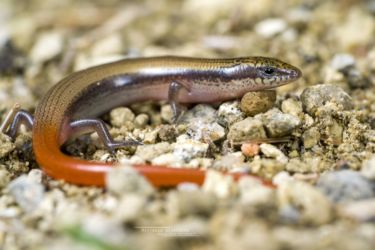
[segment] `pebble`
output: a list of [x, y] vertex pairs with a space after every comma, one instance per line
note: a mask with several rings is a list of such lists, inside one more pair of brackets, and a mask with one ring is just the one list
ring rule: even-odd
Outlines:
[[168, 103], [168, 105], [163, 105], [161, 108], [161, 112], [160, 112], [162, 120], [168, 123], [172, 124], [173, 122], [173, 112], [171, 107]]
[[329, 103], [333, 103], [337, 105], [340, 110], [350, 110], [353, 108], [353, 104], [352, 99], [344, 90], [337, 86], [329, 84], [320, 84], [322, 85], [317, 85], [309, 87], [304, 90], [301, 95], [301, 100], [305, 111], [313, 117], [318, 109], [318, 108]]
[[196, 119], [195, 122], [191, 123], [190, 124], [186, 132], [193, 140], [208, 142], [215, 142], [220, 140], [224, 138], [226, 134], [225, 130], [222, 126], [215, 122], [208, 122], [201, 119]]
[[268, 187], [262, 185], [258, 185], [246, 190], [242, 190], [240, 193], [240, 203], [243, 205], [247, 206], [251, 206], [264, 205], [269, 206], [273, 204], [275, 200], [275, 191], [272, 189]]
[[64, 43], [63, 39], [63, 34], [60, 32], [51, 31], [53, 32], [49, 32], [41, 33], [36, 39], [36, 41], [32, 48], [31, 47], [30, 56], [31, 60], [35, 63], [42, 63], [52, 59], [62, 53]]
[[182, 123], [188, 123], [190, 124], [196, 122], [197, 120], [201, 120], [204, 124], [205, 123], [215, 122], [216, 118], [216, 110], [212, 107], [210, 105], [204, 104], [198, 104], [184, 113], [179, 122]]
[[263, 154], [267, 157], [276, 159], [276, 160], [282, 164], [286, 164], [288, 161], [288, 157], [286, 157], [284, 153], [275, 146], [270, 144], [263, 143], [260, 145], [260, 149]]
[[186, 162], [187, 162], [197, 157], [204, 157], [207, 152], [209, 145], [209, 144], [194, 140], [190, 139], [185, 135], [182, 135], [178, 137], [173, 150], [173, 154]]
[[146, 127], [146, 126], [149, 122], [149, 116], [146, 114], [141, 114], [137, 115], [134, 119], [134, 124], [136, 128], [142, 128]]
[[213, 195], [209, 193], [198, 190], [194, 190], [190, 191], [175, 191], [169, 192], [167, 196], [166, 207], [169, 216], [173, 218], [181, 218], [187, 216], [199, 215], [200, 216], [208, 216], [214, 212], [217, 205], [217, 198]]
[[264, 20], [263, 20], [255, 25], [255, 31], [257, 34], [262, 36], [266, 38], [270, 38], [282, 32], [287, 28], [287, 24], [286, 21], [280, 18], [269, 18]]
[[227, 139], [233, 142], [250, 140], [253, 139], [262, 139], [267, 137], [266, 134], [263, 124], [260, 120], [250, 117], [247, 118], [241, 121], [234, 123], [229, 129], [229, 131], [227, 135]]
[[364, 162], [361, 169], [361, 174], [365, 177], [371, 180], [375, 181], [375, 155], [373, 155], [372, 158], [367, 161]]
[[172, 150], [172, 146], [167, 142], [159, 142], [161, 143], [146, 145], [142, 145], [138, 146], [136, 150], [135, 155], [138, 156], [147, 161], [150, 161], [158, 156], [169, 152]]
[[10, 173], [6, 170], [4, 165], [0, 165], [0, 187], [1, 189], [7, 186], [10, 180]]
[[35, 210], [39, 205], [42, 201], [45, 193], [44, 186], [39, 182], [32, 176], [21, 175], [21, 176], [15, 179], [9, 183], [8, 188], [9, 192], [14, 198], [19, 206], [26, 212], [31, 212]]
[[317, 127], [312, 127], [308, 129], [302, 134], [302, 140], [305, 148], [308, 149], [312, 148], [313, 147], [319, 143], [320, 139], [320, 135], [319, 131]]
[[116, 127], [120, 127], [126, 124], [127, 123], [132, 123], [135, 117], [134, 113], [128, 108], [124, 107], [114, 108], [110, 113], [110, 121], [112, 125]]
[[129, 193], [135, 193], [147, 196], [153, 194], [155, 190], [151, 184], [141, 175], [133, 168], [130, 166], [122, 166], [116, 167], [111, 169], [106, 176], [106, 187], [108, 190], [110, 192], [120, 196]]
[[276, 99], [276, 91], [274, 90], [267, 90], [263, 91], [248, 92], [241, 98], [240, 108], [245, 114], [249, 116], [253, 116], [257, 114], [262, 113], [270, 109], [273, 105]]
[[119, 202], [118, 200], [117, 208], [115, 209], [114, 218], [124, 223], [137, 221], [142, 215], [142, 214], [147, 203], [146, 197], [140, 195], [136, 193], [129, 193], [122, 197], [121, 198]]
[[249, 165], [249, 167], [251, 171], [251, 173], [258, 175], [266, 179], [270, 179], [272, 178], [278, 173], [283, 170], [284, 170], [285, 164], [282, 163], [275, 159], [260, 159], [257, 155]]
[[259, 154], [260, 148], [258, 143], [243, 143], [241, 146], [241, 152], [247, 157], [252, 157]]
[[233, 124], [243, 119], [243, 114], [240, 109], [240, 106], [238, 101], [232, 101], [230, 102], [225, 102], [221, 104], [217, 112], [218, 122], [225, 127], [231, 126]]
[[[332, 217], [333, 208], [330, 202], [320, 191], [309, 184], [297, 181], [287, 181], [279, 185], [276, 191], [279, 205], [281, 212], [291, 211], [292, 219], [297, 218], [300, 222], [310, 224], [317, 225], [321, 225], [326, 223], [330, 221]], [[285, 213], [280, 215], [285, 216]], [[289, 206], [292, 208], [285, 208], [288, 207]]]
[[341, 216], [349, 217], [361, 222], [371, 222], [375, 220], [375, 198], [370, 198], [372, 199], [368, 199], [360, 201], [354, 201], [343, 204], [342, 205], [338, 207], [338, 211]]
[[330, 63], [330, 66], [334, 69], [338, 71], [342, 71], [346, 70], [351, 67], [354, 67], [356, 63], [356, 62], [353, 56], [349, 54], [336, 54], [332, 59]]
[[302, 103], [292, 98], [287, 98], [289, 99], [284, 100], [281, 105], [281, 109], [283, 113], [289, 114], [294, 116], [299, 117], [303, 114]]
[[275, 108], [274, 108], [263, 114], [258, 115], [262, 120], [262, 121], [266, 128], [267, 132], [269, 136], [274, 138], [286, 136], [291, 134], [295, 128], [296, 128], [301, 124], [301, 120], [296, 116], [290, 114], [286, 114], [282, 113], [279, 109]]
[[243, 155], [239, 152], [234, 152], [236, 153], [230, 153], [226, 155], [221, 157], [220, 159], [214, 161], [213, 168], [217, 170], [224, 170], [226, 171], [231, 169], [240, 167], [244, 165], [244, 161], [245, 159]]
[[178, 134], [178, 131], [177, 131], [175, 126], [173, 125], [162, 125], [159, 130], [158, 132], [158, 136], [162, 141], [166, 141], [171, 142], [175, 140]]
[[0, 133], [0, 158], [2, 158], [6, 156], [15, 149], [15, 145], [12, 141], [10, 137], [2, 133]]
[[151, 162], [152, 165], [161, 165], [175, 167], [179, 167], [183, 165], [184, 163], [184, 161], [180, 157], [173, 153], [167, 153], [158, 156], [152, 159]]
[[289, 181], [292, 181], [293, 179], [293, 177], [288, 173], [290, 172], [285, 171], [281, 171], [275, 175], [272, 179], [272, 183], [277, 186]]
[[106, 37], [102, 38], [98, 41], [97, 40], [93, 46], [92, 45], [91, 52], [92, 56], [96, 57], [105, 56], [112, 55], [110, 54], [117, 55], [123, 53], [123, 44], [120, 33], [112, 33], [112, 34]]
[[320, 177], [317, 183], [317, 188], [324, 192], [329, 199], [334, 202], [341, 203], [360, 200], [371, 198], [375, 195], [374, 190], [374, 184], [364, 177], [358, 172], [351, 170], [342, 170], [340, 171], [328, 172]]
[[313, 171], [312, 166], [312, 165], [301, 160], [297, 158], [292, 158], [294, 159], [290, 159], [290, 161], [286, 164], [285, 169], [286, 170], [293, 173], [308, 173]]
[[229, 175], [226, 175], [217, 171], [211, 170], [207, 170], [205, 179], [203, 184], [202, 189], [204, 192], [211, 193], [215, 195], [220, 198], [227, 198], [232, 195], [235, 194], [236, 191], [233, 178]]

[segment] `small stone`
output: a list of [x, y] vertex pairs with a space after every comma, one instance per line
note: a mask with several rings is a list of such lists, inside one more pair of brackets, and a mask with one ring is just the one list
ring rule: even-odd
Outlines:
[[344, 74], [347, 80], [348, 84], [352, 89], [361, 88], [366, 88], [370, 86], [371, 86], [371, 80], [360, 72], [360, 71], [355, 68], [351, 68], [346, 72]]
[[147, 161], [150, 161], [160, 155], [170, 152], [172, 149], [171, 145], [169, 143], [165, 142], [163, 142], [159, 143], [150, 145], [142, 145], [138, 146], [136, 151], [135, 154], [136, 155]]
[[148, 144], [155, 144], [158, 136], [159, 130], [160, 129], [156, 128], [150, 131], [146, 131], [143, 136], [143, 143]]
[[136, 116], [134, 120], [134, 124], [136, 128], [144, 128], [149, 122], [149, 116], [146, 114], [140, 114]]
[[214, 212], [216, 207], [217, 201], [216, 197], [214, 195], [197, 190], [193, 190], [191, 191], [179, 191], [169, 192], [166, 203], [167, 214], [174, 218], [179, 218], [187, 216], [197, 215], [204, 216], [208, 216]]
[[259, 116], [262, 120], [262, 121], [266, 128], [267, 132], [269, 136], [274, 138], [286, 136], [291, 134], [295, 128], [296, 128], [301, 124], [301, 120], [297, 117], [293, 115], [287, 114], [282, 113], [281, 111], [275, 108], [274, 108], [263, 114], [257, 116], [256, 118]]
[[149, 195], [153, 193], [154, 189], [152, 185], [142, 176], [133, 168], [130, 166], [123, 166], [121, 167], [117, 167], [110, 170], [106, 176], [106, 186], [108, 191], [120, 196], [127, 193], [136, 193], [144, 195]]
[[320, 139], [320, 135], [319, 131], [317, 127], [312, 127], [305, 131], [302, 136], [303, 143], [305, 148], [308, 149], [313, 147], [319, 143]]
[[241, 152], [247, 157], [252, 157], [259, 154], [259, 150], [260, 150], [259, 144], [255, 143], [245, 143], [241, 145]]
[[265, 205], [269, 205], [273, 203], [274, 203], [275, 197], [275, 191], [272, 189], [263, 185], [258, 185], [246, 190], [242, 190], [240, 193], [240, 201], [242, 205], [250, 206]]
[[221, 198], [226, 198], [235, 193], [235, 188], [234, 181], [232, 176], [223, 174], [219, 172], [211, 170], [206, 171], [206, 175], [204, 183], [202, 187], [203, 191], [214, 194], [218, 197]]
[[133, 222], [140, 218], [141, 217], [143, 212], [146, 205], [146, 197], [142, 196], [137, 193], [133, 193], [129, 194], [129, 193], [124, 196], [120, 200], [117, 205], [117, 209], [115, 209], [114, 217], [118, 220], [119, 220], [126, 223], [127, 222]]
[[338, 210], [340, 215], [345, 217], [349, 217], [358, 221], [363, 222], [369, 222], [374, 221], [375, 217], [375, 198], [371, 198], [373, 199], [369, 199], [360, 201], [349, 202], [341, 205]]
[[235, 152], [237, 153], [231, 153], [224, 156], [214, 162], [213, 167], [214, 169], [221, 170], [229, 170], [234, 168], [239, 167], [244, 165], [244, 156], [239, 152]]
[[45, 191], [44, 187], [41, 183], [36, 181], [36, 180], [25, 175], [22, 175], [9, 183], [8, 188], [9, 192], [15, 199], [18, 205], [26, 212], [31, 212], [35, 210], [39, 205], [43, 199]]
[[186, 164], [187, 167], [192, 168], [196, 168], [201, 167], [199, 168], [206, 169], [212, 167], [213, 163], [214, 160], [212, 158], [198, 157], [193, 159]]
[[355, 171], [349, 170], [342, 170], [326, 173], [320, 177], [317, 183], [317, 187], [325, 193], [331, 201], [339, 203], [361, 200], [371, 198], [375, 195], [374, 190], [374, 185], [369, 180], [365, 178], [359, 173]]
[[353, 56], [349, 54], [336, 54], [332, 59], [330, 63], [330, 66], [334, 69], [338, 71], [342, 71], [345, 70], [350, 67], [354, 67], [356, 63], [356, 62]]
[[219, 124], [223, 125], [224, 127], [228, 127], [234, 123], [239, 121], [243, 119], [243, 114], [240, 109], [238, 101], [233, 101], [229, 102], [225, 102], [219, 106], [218, 113], [217, 112], [218, 120]]
[[123, 44], [120, 33], [110, 33], [112, 34], [108, 36], [100, 39], [101, 40], [96, 41], [94, 45], [92, 47], [91, 52], [92, 56], [96, 57], [112, 55], [117, 55], [123, 53]]
[[301, 95], [301, 100], [305, 111], [312, 116], [315, 116], [315, 113], [319, 108], [328, 103], [333, 103], [337, 105], [340, 110], [351, 110], [353, 107], [352, 98], [343, 90], [339, 87], [334, 85], [328, 84], [318, 85], [309, 87], [305, 89]]
[[260, 35], [266, 38], [270, 38], [282, 32], [287, 28], [287, 24], [286, 21], [280, 18], [270, 18], [263, 20], [255, 25], [255, 32]]
[[178, 134], [178, 133], [175, 126], [173, 125], [164, 125], [159, 129], [158, 134], [159, 138], [163, 141], [167, 141], [170, 142], [175, 140]]
[[295, 173], [308, 173], [312, 171], [313, 170], [311, 165], [305, 162], [304, 162], [297, 158], [293, 159], [290, 159], [290, 160], [286, 165], [285, 169], [290, 172]]
[[63, 49], [63, 37], [62, 33], [58, 32], [44, 32], [46, 33], [41, 33], [37, 38], [36, 42], [35, 43], [31, 49], [30, 56], [31, 60], [35, 63], [42, 63], [46, 61], [50, 60], [57, 56], [61, 54]]
[[156, 157], [151, 160], [151, 164], [154, 165], [171, 166], [175, 167], [180, 166], [184, 163], [181, 158], [172, 153], [165, 153], [167, 154], [163, 154]]
[[288, 161], [288, 159], [283, 152], [273, 145], [264, 143], [260, 145], [260, 149], [263, 154], [267, 157], [276, 159], [278, 161], [282, 164], [286, 164]]
[[186, 132], [193, 140], [208, 142], [215, 142], [224, 138], [226, 133], [225, 134], [225, 129], [217, 123], [215, 122], [208, 122], [204, 120], [195, 119], [195, 123], [190, 123], [188, 128]]
[[266, 179], [270, 179], [274, 177], [274, 176], [285, 168], [285, 164], [284, 164], [279, 161], [275, 159], [260, 159], [257, 155], [249, 165], [249, 167], [252, 173]]
[[240, 108], [245, 114], [249, 116], [253, 116], [257, 114], [262, 113], [270, 109], [273, 105], [276, 99], [276, 91], [274, 90], [264, 90], [266, 91], [261, 91], [249, 92], [244, 95], [241, 100]]
[[12, 142], [10, 137], [2, 133], [0, 133], [0, 158], [2, 158], [6, 156], [15, 149], [15, 144], [13, 143]]
[[168, 103], [168, 105], [163, 105], [161, 108], [161, 117], [163, 121], [167, 122], [172, 124], [173, 122], [173, 112], [171, 107]]
[[5, 166], [0, 166], [0, 187], [1, 189], [8, 185], [8, 184], [10, 180], [10, 176], [9, 172], [5, 169]]
[[128, 108], [124, 107], [114, 108], [110, 113], [110, 120], [112, 125], [118, 127], [120, 127], [127, 123], [132, 123], [135, 117], [134, 113]]
[[329, 144], [335, 145], [339, 145], [342, 143], [343, 137], [343, 133], [344, 129], [342, 125], [341, 125], [334, 119], [332, 119], [330, 123], [326, 128], [326, 138], [324, 138], [324, 141]]
[[188, 139], [186, 135], [182, 135], [178, 137], [176, 142], [174, 146], [173, 154], [186, 162], [189, 161], [194, 158], [199, 157], [204, 157], [207, 152], [209, 145], [210, 144], [200, 142], [195, 140]]
[[375, 154], [372, 158], [367, 161], [364, 162], [362, 166], [361, 173], [363, 176], [371, 180], [375, 181]]
[[184, 113], [179, 122], [182, 123], [194, 123], [198, 120], [202, 121], [202, 123], [208, 123], [215, 122], [216, 118], [216, 110], [212, 107], [210, 105], [204, 104], [198, 104]]
[[290, 114], [295, 116], [298, 117], [302, 114], [303, 110], [302, 108], [302, 104], [301, 102], [296, 100], [292, 98], [288, 98], [282, 102], [281, 109], [284, 113]]
[[294, 180], [293, 179], [293, 177], [286, 171], [282, 171], [278, 173], [273, 177], [272, 182], [274, 185], [278, 186], [286, 182]]
[[245, 141], [253, 139], [262, 139], [266, 138], [266, 134], [264, 129], [263, 124], [260, 120], [250, 117], [247, 118], [241, 121], [234, 123], [229, 129], [229, 131], [226, 138], [232, 142], [238, 142]]
[[297, 217], [293, 215], [293, 217], [299, 220], [304, 223], [316, 225], [321, 225], [326, 223], [330, 221], [332, 217], [333, 208], [331, 204], [327, 198], [317, 189], [310, 185], [306, 183], [295, 181], [287, 181], [279, 185], [276, 192], [277, 194], [280, 211], [285, 211], [285, 207], [290, 206], [289, 211], [294, 211], [293, 214], [298, 213], [300, 214]]

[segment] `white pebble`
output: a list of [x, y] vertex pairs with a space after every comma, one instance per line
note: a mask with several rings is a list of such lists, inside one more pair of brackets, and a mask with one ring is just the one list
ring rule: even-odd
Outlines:
[[266, 19], [260, 22], [255, 25], [255, 29], [256, 33], [264, 37], [269, 38], [274, 36], [280, 33], [286, 29], [287, 28], [287, 24], [283, 19], [277, 18], [268, 18], [270, 19]]
[[47, 32], [40, 35], [39, 35], [34, 45], [31, 50], [30, 55], [31, 60], [35, 63], [41, 63], [52, 59], [61, 53], [63, 49], [63, 37], [62, 33], [58, 32]]

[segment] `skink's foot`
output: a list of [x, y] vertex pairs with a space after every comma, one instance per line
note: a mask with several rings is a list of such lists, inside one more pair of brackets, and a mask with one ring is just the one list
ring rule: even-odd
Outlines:
[[21, 125], [25, 125], [28, 129], [32, 129], [33, 123], [33, 116], [25, 110], [21, 110], [19, 104], [15, 104], [13, 108], [9, 111], [0, 127], [0, 132], [4, 133], [11, 137], [12, 139], [16, 139], [15, 138], [19, 129]]
[[85, 133], [96, 132], [106, 148], [111, 152], [113, 153], [116, 148], [118, 148], [130, 146], [135, 146], [142, 145], [143, 143], [132, 139], [128, 140], [120, 141], [115, 141], [110, 134], [105, 124], [102, 120], [96, 119], [84, 119], [80, 120], [77, 120], [70, 123], [71, 131], [72, 129], [72, 134], [81, 134]]

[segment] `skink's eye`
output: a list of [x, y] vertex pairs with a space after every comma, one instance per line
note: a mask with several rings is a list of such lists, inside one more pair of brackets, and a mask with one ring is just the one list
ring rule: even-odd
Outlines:
[[275, 69], [271, 67], [265, 67], [263, 70], [263, 72], [267, 75], [273, 75], [275, 73]]

